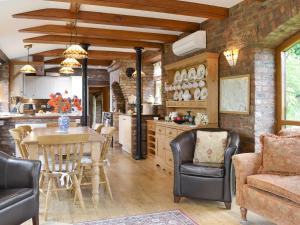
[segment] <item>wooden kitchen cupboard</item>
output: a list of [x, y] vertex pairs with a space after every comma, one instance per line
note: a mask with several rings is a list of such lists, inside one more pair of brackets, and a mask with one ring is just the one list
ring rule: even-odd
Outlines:
[[[173, 123], [175, 122], [154, 121], [155, 127], [155, 135], [156, 139], [155, 144], [155, 161], [158, 166], [170, 173], [173, 173], [173, 156], [170, 145], [170, 142], [179, 135], [184, 132], [196, 128], [218, 128], [218, 94], [219, 96], [218, 87], [218, 62], [219, 54], [215, 53], [206, 52], [165, 66], [166, 78], [167, 85], [172, 85], [176, 71], [181, 71], [184, 69], [189, 70], [192, 68], [196, 68], [201, 64], [205, 65], [207, 75], [203, 80], [205, 81], [208, 92], [207, 98], [200, 100], [178, 101], [173, 100], [174, 91], [168, 91], [166, 94], [167, 98], [166, 103], [166, 113], [168, 116], [170, 112], [177, 112], [181, 115], [185, 115], [187, 111], [191, 111], [191, 115], [195, 116], [199, 113], [205, 113], [208, 117], [208, 124], [199, 124], [198, 126], [180, 125]], [[189, 88], [192, 98], [196, 88]]]

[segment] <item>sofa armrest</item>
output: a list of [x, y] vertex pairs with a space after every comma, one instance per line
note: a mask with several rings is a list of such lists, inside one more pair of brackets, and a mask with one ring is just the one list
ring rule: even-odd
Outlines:
[[11, 157], [4, 153], [0, 152], [0, 164], [1, 169], [0, 182], [0, 187], [5, 188], [33, 188], [35, 192], [38, 192], [39, 186], [39, 178], [41, 166], [41, 162], [39, 161], [27, 160], [19, 159]]
[[251, 175], [257, 174], [258, 171], [262, 163], [262, 158], [260, 153], [244, 153], [246, 154], [241, 154], [235, 155], [232, 157], [235, 170], [236, 178], [236, 186], [237, 190], [236, 197], [238, 205], [243, 206], [244, 204], [242, 192], [243, 187], [247, 182], [247, 177]]

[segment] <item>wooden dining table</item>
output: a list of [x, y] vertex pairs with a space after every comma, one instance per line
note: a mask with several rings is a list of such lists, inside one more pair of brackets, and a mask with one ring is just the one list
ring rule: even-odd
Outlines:
[[103, 143], [104, 139], [102, 136], [92, 129], [88, 127], [70, 127], [67, 133], [60, 133], [57, 128], [36, 128], [29, 134], [23, 139], [23, 143], [27, 145], [28, 147], [29, 159], [38, 160], [40, 154], [38, 146], [38, 137], [45, 136], [55, 136], [59, 135], [78, 134], [88, 134], [89, 138], [88, 142], [84, 147], [84, 152], [90, 152], [92, 161], [92, 169], [93, 173], [92, 178], [92, 199], [95, 207], [97, 207], [99, 200], [99, 186], [100, 180], [99, 175], [100, 173], [98, 163], [100, 159], [101, 147], [102, 142]]

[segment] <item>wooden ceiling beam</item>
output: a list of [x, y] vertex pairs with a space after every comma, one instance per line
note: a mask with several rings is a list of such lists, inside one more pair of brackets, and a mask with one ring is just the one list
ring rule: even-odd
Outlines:
[[144, 52], [143, 53], [142, 58], [142, 62], [148, 64], [146, 63], [151, 63], [151, 64], [155, 63], [162, 60], [161, 59], [162, 53], [160, 52], [156, 52], [146, 51]]
[[95, 12], [85, 11], [81, 11], [77, 14], [75, 13], [71, 13], [70, 10], [62, 9], [49, 8], [45, 9], [37, 10], [16, 14], [13, 15], [14, 18], [37, 19], [40, 20], [65, 21], [74, 22], [77, 18], [78, 22], [98, 24], [114, 25], [121, 26], [125, 26], [156, 29], [176, 31], [187, 32], [191, 32], [195, 31], [199, 29], [199, 24], [197, 23], [180, 21], [164, 19], [153, 18], [133, 16], [114, 14]]
[[[172, 35], [152, 33], [142, 32], [138, 32], [119, 30], [104, 29], [84, 27], [76, 27], [77, 35], [87, 37], [95, 37], [113, 39], [124, 40], [147, 41], [155, 42], [170, 43], [174, 42], [179, 38], [175, 35]], [[67, 25], [66, 26], [60, 25], [44, 25], [40, 26], [32, 27], [19, 30], [19, 32], [32, 33], [54, 34], [61, 35], [70, 35], [73, 28]]]
[[130, 9], [150, 11], [157, 12], [188, 16], [201, 17], [213, 19], [222, 19], [228, 17], [230, 11], [226, 8], [204, 4], [189, 2], [174, 0], [149, 0], [145, 1], [137, 0], [125, 0], [127, 1], [121, 0], [53, 0], [51, 1], [66, 2], [77, 2], [83, 4], [102, 6], [114, 7]]
[[[99, 66], [110, 66], [112, 64], [112, 60], [100, 60], [92, 59], [88, 59], [88, 65]], [[65, 58], [55, 58], [53, 59], [52, 59], [44, 61], [44, 64], [47, 65], [60, 65], [61, 63], [64, 59]], [[82, 63], [82, 60], [77, 60], [81, 63]]]
[[[94, 50], [90, 50], [89, 49], [88, 54], [89, 59], [108, 60], [115, 60], [119, 59], [130, 60], [134, 60], [136, 56], [136, 54], [135, 53], [127, 52], [106, 51], [104, 51]], [[33, 55], [37, 55], [45, 57], [62, 57], [63, 53], [66, 50], [64, 49], [55, 49], [53, 50], [45, 51], [33, 54]]]
[[[144, 47], [147, 50], [151, 50], [156, 51], [161, 49], [162, 48], [162, 44], [149, 42], [135, 41], [119, 40], [107, 39], [93, 38], [81, 37], [77, 37], [76, 43], [84, 43], [89, 44], [93, 46], [107, 47], [124, 48]], [[70, 37], [68, 36], [54, 35], [43, 35], [45, 36], [41, 36], [25, 39], [22, 41], [25, 43], [34, 43], [53, 44], [61, 44], [65, 45], [70, 43]]]

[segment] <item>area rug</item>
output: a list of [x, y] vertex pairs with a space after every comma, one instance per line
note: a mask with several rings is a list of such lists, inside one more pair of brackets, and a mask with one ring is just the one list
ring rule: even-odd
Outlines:
[[188, 217], [182, 212], [179, 210], [175, 210], [173, 211], [169, 211], [157, 213], [148, 214], [133, 216], [110, 219], [95, 221], [85, 222], [77, 224], [75, 225], [198, 225], [198, 224]]

